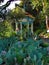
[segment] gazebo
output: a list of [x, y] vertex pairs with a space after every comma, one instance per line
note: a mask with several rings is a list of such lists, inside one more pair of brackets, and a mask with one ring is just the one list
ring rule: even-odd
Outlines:
[[[33, 26], [34, 18], [31, 14], [27, 13], [26, 13], [24, 18], [19, 22], [16, 22], [16, 32], [18, 32], [18, 30], [21, 34], [22, 36], [23, 30], [23, 24], [25, 27], [25, 24], [27, 28], [27, 32], [33, 34]], [[24, 32], [25, 32], [25, 31], [24, 30]]]

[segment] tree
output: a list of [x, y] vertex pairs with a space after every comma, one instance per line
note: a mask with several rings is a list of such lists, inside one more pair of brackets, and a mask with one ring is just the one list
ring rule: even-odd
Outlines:
[[[7, 3], [1, 6], [0, 7], [0, 16], [5, 19], [5, 18], [6, 14], [5, 16], [6, 10], [6, 9], [10, 4], [12, 2], [16, 0], [10, 0], [8, 1], [7, 2]], [[0, 3], [4, 1], [5, 0], [0, 0]], [[3, 11], [3, 10], [5, 10], [4, 14]]]
[[30, 1], [24, 0], [26, 1], [22, 0], [20, 1], [22, 1], [20, 5], [24, 7], [22, 8], [26, 9], [24, 10], [36, 17], [40, 12], [42, 10], [42, 6], [41, 3], [37, 2], [34, 0], [28, 0]]

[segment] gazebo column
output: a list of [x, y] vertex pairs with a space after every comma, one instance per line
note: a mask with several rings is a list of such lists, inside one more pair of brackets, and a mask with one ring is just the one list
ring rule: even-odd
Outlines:
[[27, 27], [29, 33], [29, 21]]
[[29, 22], [27, 22], [27, 34], [26, 34], [28, 38], [29, 36]]
[[31, 32], [33, 35], [33, 23], [31, 23]]
[[22, 34], [22, 22], [20, 22], [20, 30], [21, 28], [20, 32], [21, 30], [21, 36]]
[[16, 21], [16, 33], [18, 30], [18, 23]]

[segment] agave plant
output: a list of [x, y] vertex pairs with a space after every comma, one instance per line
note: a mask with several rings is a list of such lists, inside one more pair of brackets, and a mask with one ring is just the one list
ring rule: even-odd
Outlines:
[[[42, 40], [33, 40], [33, 39], [28, 39], [26, 41], [15, 41], [16, 39], [14, 38], [15, 40], [13, 40], [13, 38], [11, 38], [11, 40], [10, 39], [9, 37], [8, 44], [7, 44], [5, 46], [3, 45], [2, 48], [0, 47], [1, 49], [4, 50], [2, 49], [4, 47], [5, 50], [5, 47], [6, 47], [7, 51], [6, 50], [4, 52], [3, 51], [0, 54], [1, 59], [0, 60], [1, 60], [0, 64], [2, 64], [4, 61], [6, 65], [15, 65], [15, 64], [18, 64], [18, 65], [44, 65], [44, 63], [43, 61], [44, 59], [43, 56], [46, 56], [47, 55], [47, 47], [45, 48], [45, 47], [41, 47], [40, 44], [43, 44]], [[16, 42], [11, 42], [11, 40]], [[10, 46], [7, 45], [10, 43]], [[4, 42], [4, 44], [6, 43]], [[7, 47], [9, 48], [7, 49]], [[5, 52], [7, 52], [5, 53]], [[9, 42], [10, 41], [10, 42]]]

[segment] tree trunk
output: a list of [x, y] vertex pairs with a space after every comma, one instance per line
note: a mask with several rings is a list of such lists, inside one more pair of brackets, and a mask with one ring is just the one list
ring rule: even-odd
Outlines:
[[47, 32], [49, 32], [49, 19], [47, 15], [46, 16], [46, 24]]

